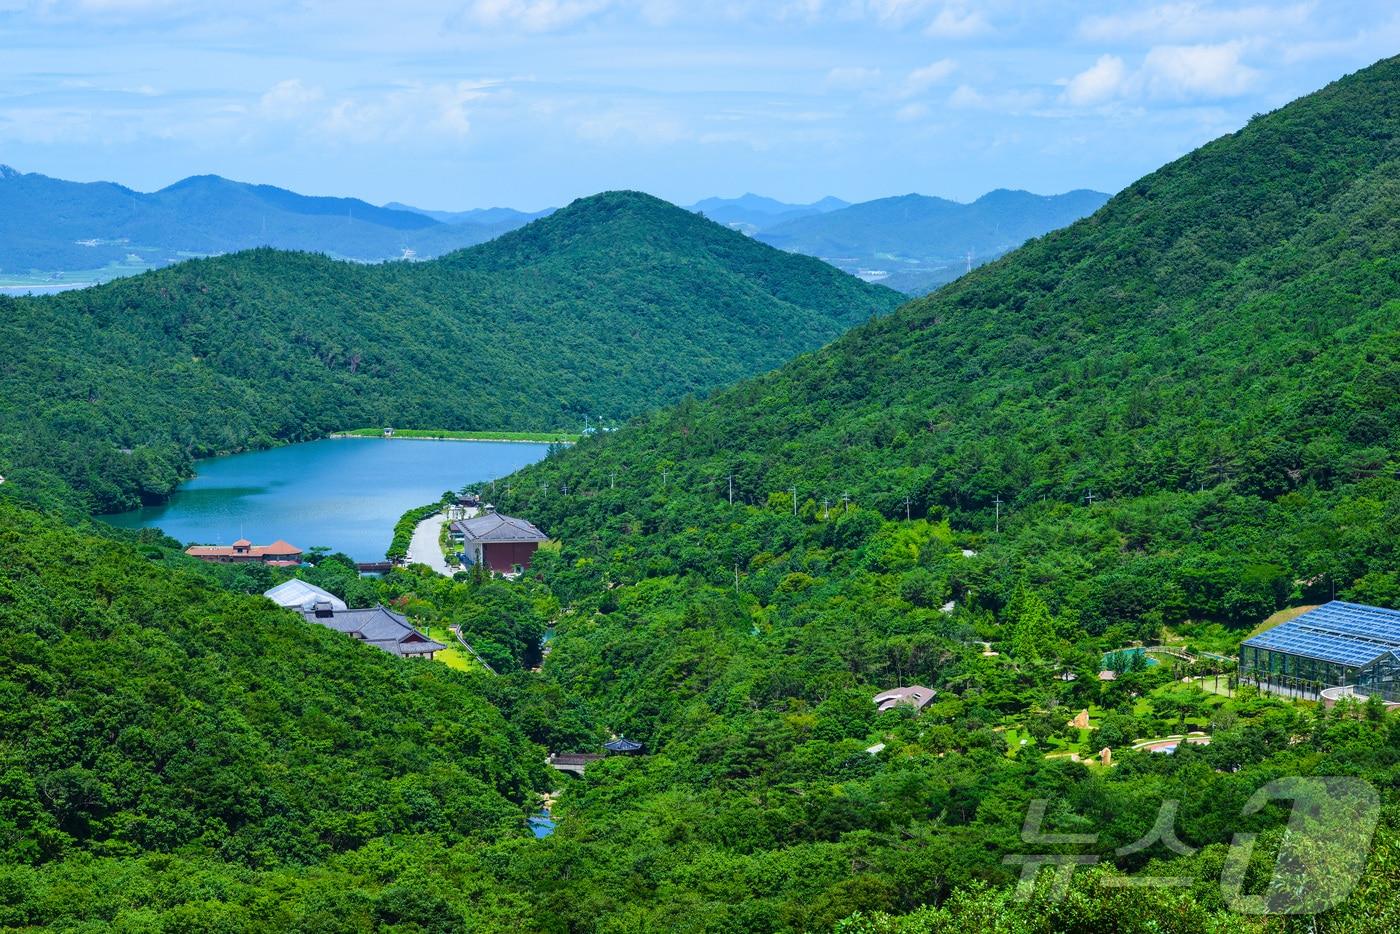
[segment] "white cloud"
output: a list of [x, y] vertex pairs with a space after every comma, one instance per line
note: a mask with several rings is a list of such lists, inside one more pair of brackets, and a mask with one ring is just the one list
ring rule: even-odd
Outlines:
[[901, 25], [924, 12], [930, 6], [930, 0], [866, 0], [864, 5], [868, 14], [880, 21], [897, 25]]
[[827, 74], [825, 84], [827, 88], [837, 90], [861, 90], [871, 87], [880, 80], [882, 74], [881, 69], [852, 66], [833, 67]]
[[945, 58], [913, 70], [905, 78], [900, 96], [911, 97], [920, 94], [949, 77], [957, 68], [956, 62]]
[[305, 86], [299, 79], [288, 79], [278, 83], [262, 95], [259, 104], [260, 112], [273, 119], [288, 120], [303, 116], [311, 106], [322, 99], [324, 95], [320, 89]]
[[1094, 65], [1070, 79], [1064, 91], [1064, 98], [1068, 103], [1078, 106], [1098, 104], [1118, 96], [1124, 92], [1128, 76], [1127, 67], [1121, 58], [1111, 55], [1102, 55]]
[[1236, 41], [1216, 45], [1164, 46], [1152, 48], [1144, 59], [1143, 72], [1147, 90], [1152, 96], [1180, 98], [1236, 96], [1248, 90], [1258, 73], [1241, 62], [1242, 43]]
[[1259, 4], [1230, 8], [1221, 8], [1211, 3], [1193, 2], [1169, 3], [1124, 13], [1088, 17], [1079, 24], [1078, 33], [1082, 38], [1096, 42], [1142, 41], [1151, 43], [1170, 42], [1175, 43], [1276, 34], [1295, 30], [1307, 24], [1317, 4], [1311, 2], [1277, 5]]
[[900, 108], [896, 113], [896, 119], [901, 122], [913, 122], [924, 119], [930, 114], [930, 109], [927, 104], [919, 103], [912, 103]]
[[72, 16], [82, 14], [123, 16], [129, 14], [137, 14], [146, 15], [188, 9], [193, 5], [183, 0], [50, 0], [50, 2], [29, 5], [39, 7], [42, 12], [67, 13]]
[[621, 138], [648, 145], [665, 145], [692, 138], [694, 134], [683, 122], [671, 116], [648, 109], [632, 110], [616, 108], [587, 116], [578, 121], [575, 127], [577, 134], [586, 141], [597, 143], [611, 143]]
[[1043, 96], [1039, 91], [1010, 89], [994, 92], [983, 92], [967, 84], [961, 84], [953, 91], [948, 100], [949, 105], [954, 108], [996, 111], [1011, 113], [1020, 113], [1038, 106], [1043, 100]]
[[469, 20], [481, 26], [496, 28], [504, 27], [525, 32], [548, 32], [574, 25], [613, 6], [612, 0], [472, 0], [465, 11]]
[[1099, 105], [1118, 100], [1144, 98], [1159, 100], [1188, 101], [1234, 97], [1247, 92], [1255, 83], [1259, 73], [1242, 62], [1244, 45], [1240, 40], [1212, 45], [1164, 45], [1150, 48], [1138, 69], [1131, 71], [1121, 57], [1104, 54], [1090, 67], [1064, 82], [1063, 102], [1074, 106], [1082, 107]]
[[980, 11], [970, 9], [960, 4], [949, 4], [942, 7], [934, 19], [925, 29], [925, 33], [932, 37], [954, 39], [963, 39], [990, 32], [990, 25]]
[[465, 137], [472, 130], [468, 106], [487, 97], [489, 86], [482, 83], [463, 81], [454, 83], [410, 84], [379, 93], [339, 99], [329, 107], [319, 125], [326, 134], [359, 143], [392, 142], [429, 137], [456, 139]]

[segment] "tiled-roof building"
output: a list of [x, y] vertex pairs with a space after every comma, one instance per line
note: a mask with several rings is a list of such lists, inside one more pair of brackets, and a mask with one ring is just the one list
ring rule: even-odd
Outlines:
[[193, 545], [186, 549], [186, 554], [208, 562], [219, 563], [262, 563], [275, 566], [295, 566], [301, 564], [302, 550], [282, 540], [278, 540], [270, 545], [255, 545], [246, 539], [240, 539], [229, 546]]
[[642, 743], [621, 736], [604, 744], [604, 749], [610, 754], [636, 755], [641, 753], [643, 747]]
[[321, 601], [301, 610], [307, 620], [346, 634], [397, 656], [409, 658], [431, 658], [446, 647], [419, 632], [402, 616], [382, 606], [360, 609], [336, 609], [327, 601]]
[[470, 564], [482, 564], [492, 571], [504, 574], [517, 573], [529, 567], [534, 553], [542, 542], [547, 541], [547, 535], [526, 520], [495, 513], [488, 513], [477, 517], [453, 522], [450, 527], [452, 538], [461, 543], [466, 561]]

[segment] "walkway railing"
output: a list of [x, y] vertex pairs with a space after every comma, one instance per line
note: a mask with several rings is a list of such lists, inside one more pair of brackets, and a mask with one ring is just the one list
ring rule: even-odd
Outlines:
[[450, 631], [459, 643], [463, 647], [487, 670], [495, 676], [499, 673], [465, 640], [460, 631], [460, 627], [454, 625], [448, 627]]
[[1149, 653], [1166, 654], [1180, 659], [1186, 661], [1193, 662], [1197, 658], [1181, 648], [1176, 646], [1157, 645], [1144, 647], [1142, 652]]

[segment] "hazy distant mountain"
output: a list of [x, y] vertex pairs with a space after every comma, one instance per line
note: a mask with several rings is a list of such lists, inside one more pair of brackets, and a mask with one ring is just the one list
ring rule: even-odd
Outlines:
[[[226, 253], [261, 246], [323, 253], [340, 258], [371, 262], [408, 257], [426, 259], [491, 240], [554, 212], [554, 208], [531, 213], [500, 207], [453, 212], [422, 209], [395, 202], [380, 207], [352, 198], [306, 196], [277, 187], [236, 182], [213, 175], [194, 176], [152, 193], [142, 193], [110, 182], [76, 183], [0, 166], [0, 276], [31, 284], [28, 274], [71, 273], [60, 282], [85, 283], [137, 272], [192, 256]], [[706, 198], [687, 209], [784, 250], [816, 256], [848, 272], [911, 294], [923, 294], [965, 272], [971, 252], [973, 265], [993, 259], [1027, 241], [1095, 211], [1109, 196], [1086, 189], [1047, 197], [1020, 191], [996, 190], [969, 204], [915, 194], [852, 204], [830, 196], [809, 204], [792, 204], [750, 193], [737, 198]]]
[[752, 235], [757, 232], [788, 221], [838, 210], [849, 206], [848, 202], [834, 197], [827, 197], [810, 204], [791, 204], [751, 193], [747, 193], [739, 198], [708, 198], [690, 206], [689, 210], [701, 213], [710, 219]]
[[973, 266], [989, 261], [1034, 238], [1067, 225], [1099, 209], [1110, 197], [1097, 191], [1077, 190], [1051, 197], [998, 188], [969, 204], [915, 194], [888, 198], [852, 205], [838, 210], [782, 220], [755, 233], [759, 240], [786, 250], [818, 256], [847, 271], [912, 294], [926, 293], [966, 272], [970, 252]]
[[11, 274], [33, 271], [86, 270], [126, 261], [134, 267], [163, 265], [188, 255], [215, 254], [262, 246], [322, 252], [342, 258], [371, 261], [402, 257], [409, 250], [421, 257], [430, 257], [485, 241], [503, 232], [500, 224], [446, 224], [417, 212], [378, 207], [358, 199], [306, 196], [271, 186], [241, 183], [210, 175], [187, 178], [155, 193], [142, 193], [110, 182], [76, 183], [0, 166], [0, 272]]
[[524, 212], [504, 207], [482, 208], [454, 212], [423, 209], [397, 202], [390, 202], [383, 206], [391, 210], [413, 212], [433, 219], [445, 224], [469, 224], [490, 227], [504, 233], [537, 219], [548, 216], [554, 212], [557, 208], [549, 208], [535, 212]]

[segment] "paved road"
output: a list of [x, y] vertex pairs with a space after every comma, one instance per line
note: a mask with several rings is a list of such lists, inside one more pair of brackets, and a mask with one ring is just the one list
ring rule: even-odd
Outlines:
[[415, 529], [408, 551], [408, 563], [419, 563], [427, 565], [442, 576], [451, 576], [455, 570], [447, 564], [440, 543], [441, 528], [448, 520], [446, 516], [438, 513], [420, 522]]

